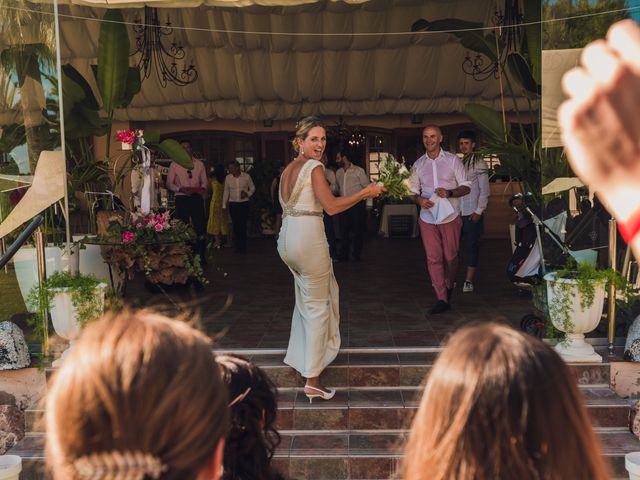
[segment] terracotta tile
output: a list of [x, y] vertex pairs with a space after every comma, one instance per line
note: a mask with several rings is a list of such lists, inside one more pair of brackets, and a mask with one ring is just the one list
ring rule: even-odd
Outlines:
[[349, 446], [348, 435], [300, 435], [294, 436], [291, 448], [291, 456], [298, 456], [310, 454], [315, 456], [320, 455], [328, 455], [332, 456], [339, 455], [347, 455]]
[[279, 408], [277, 413], [275, 426], [277, 430], [291, 430], [293, 427], [293, 409], [291, 408], [283, 409]]
[[367, 458], [350, 458], [350, 478], [355, 480], [360, 479], [387, 479], [390, 477], [393, 470], [394, 462], [392, 458], [380, 458], [371, 457]]
[[384, 453], [391, 454], [398, 454], [402, 451], [402, 447], [404, 443], [404, 436], [393, 434], [386, 435], [356, 434], [352, 434], [349, 438], [349, 451], [350, 455], [355, 455], [380, 454]]
[[400, 377], [400, 367], [349, 367], [349, 386], [365, 386], [369, 387], [376, 386], [398, 385]]
[[348, 400], [349, 407], [365, 407], [371, 405], [383, 407], [393, 406], [398, 407], [403, 407], [403, 402], [402, 393], [397, 390], [390, 391], [388, 390], [354, 390], [348, 392], [349, 399]]
[[340, 458], [300, 458], [292, 457], [289, 464], [290, 466], [289, 474], [291, 479], [302, 480], [308, 479], [319, 480], [342, 480], [348, 478], [348, 459], [344, 457]]
[[412, 367], [404, 366], [400, 368], [400, 375], [399, 386], [419, 386], [423, 385], [428, 374], [432, 367]]
[[290, 475], [289, 470], [289, 458], [287, 457], [272, 458], [271, 464], [274, 470], [278, 472], [285, 478], [289, 478]]
[[307, 408], [294, 410], [293, 428], [297, 430], [324, 430], [329, 429], [340, 430], [346, 429], [348, 424], [347, 409], [339, 409]]
[[357, 407], [349, 408], [348, 415], [349, 419], [348, 423], [350, 430], [365, 430], [388, 429], [398, 429], [402, 427], [403, 417], [402, 411], [403, 407], [399, 406], [394, 408], [359, 408]]

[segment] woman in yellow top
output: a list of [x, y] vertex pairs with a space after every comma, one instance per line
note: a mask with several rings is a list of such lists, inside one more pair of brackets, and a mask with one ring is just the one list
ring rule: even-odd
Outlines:
[[222, 236], [228, 236], [228, 220], [226, 212], [223, 211], [222, 207], [224, 183], [226, 174], [225, 169], [223, 165], [216, 165], [211, 182], [212, 195], [210, 203], [209, 216], [207, 227], [207, 233], [213, 236], [215, 240], [214, 244], [214, 248], [220, 248], [222, 244]]

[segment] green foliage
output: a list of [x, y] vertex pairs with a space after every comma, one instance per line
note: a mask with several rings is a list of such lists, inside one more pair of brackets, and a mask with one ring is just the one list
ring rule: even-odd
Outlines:
[[98, 49], [98, 66], [97, 83], [102, 99], [104, 110], [111, 120], [115, 108], [124, 106], [126, 91], [126, 84], [129, 73], [128, 63], [130, 46], [128, 33], [121, 10], [116, 9], [108, 9], [104, 15], [100, 30]]
[[[543, 31], [543, 49], [558, 49], [581, 48], [594, 40], [604, 38], [609, 27], [617, 21], [629, 17], [628, 12], [622, 11], [607, 13], [602, 13], [623, 9], [628, 6], [626, 0], [558, 0], [554, 1], [544, 0], [542, 11], [545, 20], [560, 19], [575, 16], [583, 17], [545, 23]], [[585, 16], [594, 13], [600, 13], [599, 15]]]

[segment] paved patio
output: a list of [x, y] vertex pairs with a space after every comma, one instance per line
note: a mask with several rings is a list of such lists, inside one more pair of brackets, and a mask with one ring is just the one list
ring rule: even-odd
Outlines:
[[[336, 263], [334, 267], [340, 290], [341, 331], [344, 347], [388, 347], [438, 345], [449, 331], [462, 324], [481, 321], [500, 321], [518, 325], [522, 316], [532, 312], [530, 299], [522, 294], [506, 279], [505, 268], [511, 253], [508, 240], [483, 240], [481, 247], [481, 262], [476, 279], [476, 291], [470, 294], [461, 292], [464, 270], [460, 267], [457, 287], [452, 299], [452, 311], [431, 317], [426, 313], [436, 300], [426, 270], [424, 253], [419, 239], [388, 239], [372, 237], [366, 241], [362, 262]], [[294, 299], [292, 276], [278, 256], [274, 238], [249, 239], [248, 254], [237, 254], [231, 249], [216, 250], [205, 272], [211, 283], [204, 290], [178, 289], [167, 292], [171, 300], [161, 294], [149, 294], [138, 279], [130, 284], [125, 301], [133, 305], [168, 308], [169, 313], [177, 309], [170, 302], [198, 315], [210, 335], [222, 334], [217, 343], [226, 348], [286, 348]]]

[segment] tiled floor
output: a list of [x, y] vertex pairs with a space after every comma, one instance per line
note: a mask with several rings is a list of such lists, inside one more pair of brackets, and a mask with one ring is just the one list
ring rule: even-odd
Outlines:
[[[388, 347], [438, 345], [454, 327], [465, 323], [494, 320], [518, 325], [522, 316], [532, 312], [530, 299], [522, 294], [507, 280], [505, 269], [511, 252], [507, 240], [485, 240], [481, 245], [481, 264], [477, 272], [475, 293], [462, 294], [463, 268], [459, 269], [458, 284], [452, 299], [452, 311], [431, 317], [425, 313], [436, 300], [426, 271], [425, 256], [419, 239], [385, 239], [372, 237], [366, 241], [362, 262], [336, 263], [334, 269], [340, 288], [342, 347]], [[206, 270], [211, 285], [198, 292], [193, 289], [172, 290], [167, 293], [176, 304], [200, 315], [205, 329], [211, 334], [224, 333], [218, 341], [220, 346], [231, 348], [286, 348], [294, 299], [292, 275], [279, 258], [273, 238], [250, 239], [248, 253], [243, 255], [228, 249], [215, 250], [213, 258]], [[129, 285], [126, 301], [136, 305], [166, 306], [170, 311], [175, 309], [163, 294], [148, 294], [140, 280]]]

